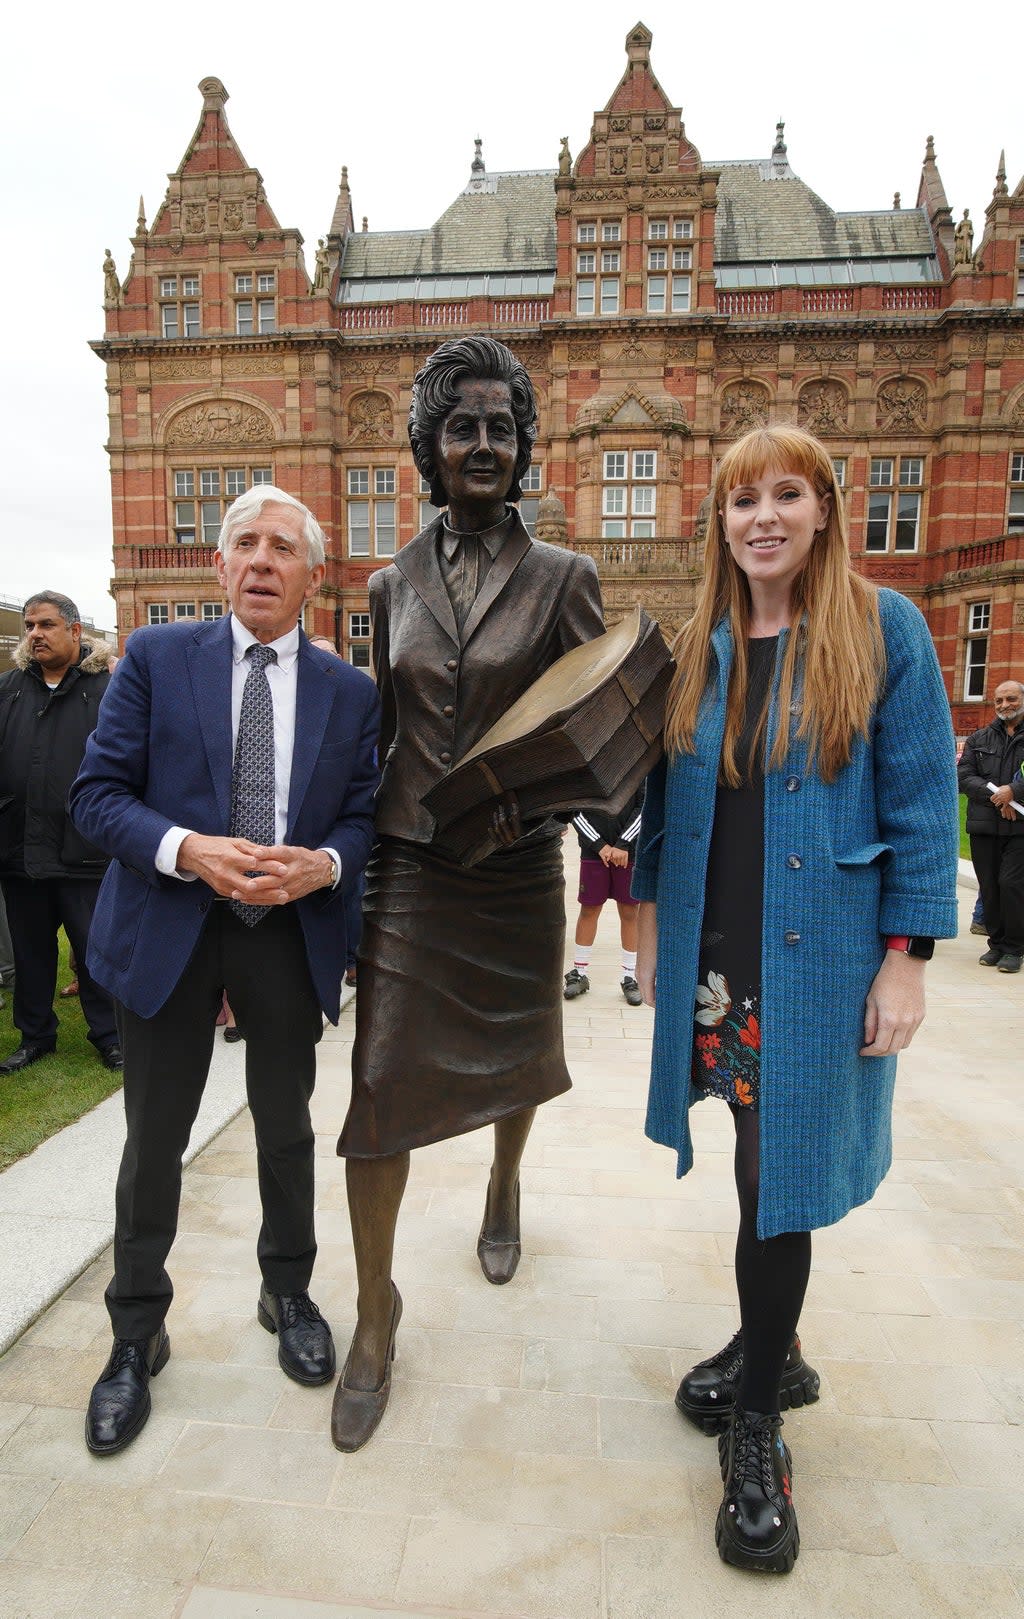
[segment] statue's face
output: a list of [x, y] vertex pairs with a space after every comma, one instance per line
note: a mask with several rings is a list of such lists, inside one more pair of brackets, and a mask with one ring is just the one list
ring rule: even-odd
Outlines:
[[465, 381], [459, 389], [456, 404], [438, 431], [435, 457], [438, 474], [453, 508], [492, 506], [504, 502], [514, 478], [517, 449], [517, 434], [508, 384], [499, 381], [474, 379]]

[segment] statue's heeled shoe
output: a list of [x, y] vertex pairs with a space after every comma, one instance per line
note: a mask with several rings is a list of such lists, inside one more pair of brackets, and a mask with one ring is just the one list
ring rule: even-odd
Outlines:
[[331, 1435], [334, 1446], [342, 1452], [352, 1453], [365, 1445], [377, 1428], [385, 1412], [391, 1392], [392, 1368], [396, 1352], [396, 1336], [403, 1309], [400, 1293], [392, 1281], [393, 1307], [382, 1382], [376, 1390], [364, 1390], [348, 1386], [347, 1379], [351, 1350], [335, 1392], [331, 1420]]
[[484, 1219], [477, 1245], [477, 1253], [484, 1276], [494, 1285], [503, 1285], [512, 1279], [518, 1267], [521, 1256], [520, 1223], [520, 1186], [516, 1183], [515, 1236], [509, 1241], [494, 1241], [485, 1235], [488, 1225], [490, 1206], [490, 1185], [489, 1181], [485, 1206]]

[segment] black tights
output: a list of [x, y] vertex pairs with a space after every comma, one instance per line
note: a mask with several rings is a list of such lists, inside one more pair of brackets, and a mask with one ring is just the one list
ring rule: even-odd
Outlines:
[[810, 1270], [811, 1232], [789, 1232], [761, 1241], [756, 1235], [759, 1183], [759, 1120], [755, 1109], [732, 1108], [736, 1128], [735, 1173], [740, 1215], [735, 1257], [735, 1271], [743, 1333], [743, 1365], [737, 1403], [743, 1408], [758, 1413], [775, 1413], [779, 1407], [779, 1387], [787, 1354], [798, 1324]]

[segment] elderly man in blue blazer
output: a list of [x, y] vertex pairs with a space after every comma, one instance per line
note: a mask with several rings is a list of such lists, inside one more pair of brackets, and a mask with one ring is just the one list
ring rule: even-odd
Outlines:
[[257, 1319], [278, 1337], [278, 1360], [288, 1376], [309, 1386], [329, 1381], [335, 1370], [334, 1340], [308, 1292], [315, 1253], [313, 1132], [308, 1111], [324, 1014], [336, 1022], [346, 954], [344, 900], [364, 867], [371, 843], [379, 710], [375, 687], [366, 675], [312, 647], [300, 627], [301, 611], [324, 577], [324, 537], [312, 514], [289, 494], [267, 484], [242, 494], [226, 514], [215, 564], [232, 612], [220, 621], [140, 629], [133, 634], [108, 692], [71, 796], [72, 816], [82, 833], [112, 857], [94, 913], [87, 956], [91, 973], [115, 997], [124, 1063], [127, 1138], [117, 1185], [114, 1275], [105, 1293], [114, 1333], [114, 1348], [89, 1401], [85, 1441], [98, 1456], [119, 1451], [137, 1435], [151, 1411], [149, 1383], [169, 1357], [165, 1318], [173, 1294], [165, 1263], [176, 1232], [183, 1154], [208, 1075], [218, 1010], [225, 990], [245, 1041], [247, 1093], [255, 1127], [262, 1220], [257, 1251], [262, 1277]]

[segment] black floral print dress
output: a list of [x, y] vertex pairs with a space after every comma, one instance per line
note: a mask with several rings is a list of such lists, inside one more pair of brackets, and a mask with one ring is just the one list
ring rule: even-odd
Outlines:
[[750, 745], [772, 680], [778, 636], [748, 640], [748, 686], [745, 720], [736, 755], [745, 778], [739, 788], [718, 785], [706, 876], [695, 1019], [692, 1077], [694, 1085], [736, 1107], [758, 1107], [761, 1044], [760, 995], [764, 861], [764, 810], [763, 735], [753, 758]]

